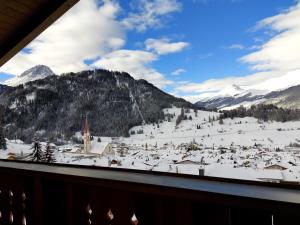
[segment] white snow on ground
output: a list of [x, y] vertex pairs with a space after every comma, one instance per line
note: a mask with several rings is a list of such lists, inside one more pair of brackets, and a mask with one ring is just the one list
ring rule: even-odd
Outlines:
[[34, 101], [36, 97], [36, 93], [34, 91], [33, 93], [29, 93], [31, 94], [26, 95], [26, 100], [29, 101]]
[[[109, 137], [100, 137], [102, 142], [98, 142], [98, 136], [91, 141], [92, 153], [87, 155], [82, 154], [82, 145], [71, 143], [56, 147], [55, 156], [58, 163], [65, 163], [85, 165], [119, 167], [143, 170], [162, 171], [173, 173], [193, 174], [198, 176], [202, 173], [206, 176], [277, 182], [281, 181], [300, 182], [300, 147], [300, 125], [300, 121], [282, 122], [260, 122], [254, 118], [243, 118], [225, 119], [223, 124], [219, 124], [217, 118], [219, 114], [214, 112], [198, 111], [197, 117], [193, 109], [185, 113], [188, 118], [192, 116], [191, 120], [184, 120], [175, 128], [176, 119], [182, 110], [178, 108], [164, 109], [165, 115], [169, 114], [174, 116], [168, 122], [167, 118], [160, 124], [150, 124], [134, 127], [129, 131], [130, 137], [113, 138]], [[18, 141], [8, 141], [8, 151], [0, 150], [0, 158], [6, 158], [8, 152], [13, 152], [17, 155], [25, 155], [31, 153], [30, 146]], [[109, 145], [116, 154], [107, 154], [105, 150]], [[275, 168], [265, 168], [272, 165], [282, 166], [283, 170]], [[209, 117], [216, 120], [209, 123]], [[75, 137], [80, 138], [80, 133], [76, 133]], [[289, 147], [292, 142], [294, 147]], [[138, 134], [142, 129], [143, 133]]]

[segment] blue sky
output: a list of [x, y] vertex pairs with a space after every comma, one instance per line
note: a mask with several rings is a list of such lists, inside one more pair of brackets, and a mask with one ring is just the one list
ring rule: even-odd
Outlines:
[[[131, 32], [128, 36], [128, 42], [125, 46], [130, 49], [136, 49], [136, 42], [142, 42], [149, 37], [155, 38], [168, 37], [173, 37], [172, 41], [185, 41], [191, 44], [189, 48], [179, 53], [161, 57], [159, 61], [154, 62], [153, 65], [157, 70], [167, 75], [170, 79], [175, 78], [170, 74], [177, 68], [184, 68], [187, 72], [176, 79], [198, 82], [213, 78], [220, 78], [228, 76], [239, 76], [251, 73], [248, 65], [244, 63], [238, 62], [238, 59], [252, 51], [250, 47], [262, 43], [257, 43], [256, 38], [267, 40], [271, 36], [258, 32], [251, 32], [250, 29], [255, 26], [257, 22], [263, 19], [277, 14], [284, 9], [286, 9], [295, 3], [293, 0], [242, 0], [234, 2], [227, 0], [222, 0], [208, 1], [204, 3], [200, 1], [187, 0], [183, 2], [182, 12], [174, 13], [165, 27], [157, 29], [151, 29], [143, 33]], [[229, 49], [234, 45], [242, 45], [244, 49], [235, 48]]]
[[[270, 60], [264, 54], [264, 45], [275, 39], [282, 31], [280, 27], [282, 20], [290, 18], [296, 10], [290, 7], [299, 5], [299, 1], [291, 0], [159, 0], [105, 1], [83, 0], [54, 25], [45, 32], [35, 41], [0, 70], [0, 82], [10, 78], [12, 73], [16, 75], [36, 64], [46, 64], [59, 74], [63, 72], [78, 71], [95, 67], [100, 67], [115, 70], [125, 70], [138, 79], [146, 79], [169, 92], [180, 96], [193, 95], [205, 92], [203, 84], [208, 80], [215, 79], [221, 81], [230, 77], [245, 77], [256, 76], [259, 71], [270, 71], [286, 73], [288, 70], [283, 66], [279, 68], [269, 68], [261, 62]], [[262, 29], [254, 29], [258, 23], [263, 21]], [[266, 18], [275, 18], [275, 22], [269, 22]], [[275, 17], [284, 14], [287, 18]], [[212, 90], [212, 86], [205, 86], [208, 90]], [[74, 24], [68, 21], [71, 17]], [[189, 92], [183, 91], [186, 86]], [[261, 79], [255, 77], [256, 81]]]

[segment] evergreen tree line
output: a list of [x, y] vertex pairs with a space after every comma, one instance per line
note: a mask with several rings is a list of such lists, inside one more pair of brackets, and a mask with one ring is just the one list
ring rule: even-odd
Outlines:
[[181, 112], [178, 116], [176, 120], [176, 127], [179, 125], [184, 118], [185, 117], [185, 113], [183, 108], [181, 108]]
[[236, 117], [244, 118], [245, 117], [254, 117], [258, 119], [258, 120], [267, 121], [271, 121], [284, 122], [291, 121], [300, 120], [300, 109], [286, 109], [279, 107], [276, 106], [272, 104], [260, 104], [258, 105], [253, 105], [248, 109], [244, 108], [246, 107], [241, 106], [235, 109], [229, 110], [224, 110], [219, 112], [223, 113], [220, 115], [220, 119], [230, 118], [232, 119]]
[[4, 108], [1, 104], [0, 106], [0, 149], [6, 150], [7, 148], [7, 146], [5, 136], [3, 124], [4, 124], [3, 117], [4, 119]]
[[[189, 118], [185, 113], [190, 113], [190, 109], [187, 109], [181, 108], [181, 112], [178, 116], [176, 120], [176, 126], [175, 124], [176, 128], [182, 121], [183, 120], [192, 120], [192, 116], [190, 114]], [[197, 110], [194, 111], [196, 115], [195, 116], [197, 117], [197, 114], [196, 114]]]
[[53, 147], [52, 147], [48, 141], [47, 145], [45, 147], [45, 151], [42, 151], [42, 147], [41, 144], [37, 138], [34, 138], [33, 142], [32, 147], [31, 149], [33, 150], [29, 157], [30, 157], [30, 160], [38, 162], [54, 163], [56, 161], [55, 159]]

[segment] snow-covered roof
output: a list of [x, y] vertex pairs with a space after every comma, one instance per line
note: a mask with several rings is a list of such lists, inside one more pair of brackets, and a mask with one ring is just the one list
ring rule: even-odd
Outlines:
[[110, 143], [104, 142], [100, 142], [95, 141], [91, 142], [91, 153], [97, 154], [101, 154], [103, 153], [105, 149]]
[[187, 164], [191, 165], [192, 164], [197, 165], [195, 164], [199, 165], [201, 163], [192, 160], [186, 159], [188, 160], [184, 160], [176, 162], [175, 164]]
[[268, 179], [279, 180], [283, 180], [283, 176], [280, 170], [272, 169], [268, 169], [266, 170], [260, 170], [256, 172], [256, 177], [259, 179]]
[[258, 180], [255, 176], [253, 169], [247, 168], [234, 168], [234, 167], [230, 165], [226, 165], [215, 164], [205, 167], [205, 176], [219, 177], [226, 178], [234, 179], [251, 180]]
[[288, 168], [290, 166], [285, 165], [287, 164], [279, 163], [274, 163], [276, 164], [272, 164], [264, 167], [266, 168], [264, 169], [272, 169], [274, 167], [279, 167], [283, 169], [284, 170]]

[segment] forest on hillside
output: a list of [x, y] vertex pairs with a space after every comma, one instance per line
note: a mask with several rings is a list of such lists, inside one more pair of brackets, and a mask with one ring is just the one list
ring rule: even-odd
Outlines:
[[258, 120], [267, 121], [272, 121], [283, 122], [300, 120], [300, 109], [288, 109], [279, 107], [272, 104], [261, 104], [257, 105], [253, 105], [249, 108], [248, 109], [243, 106], [241, 106], [235, 109], [229, 110], [221, 110], [220, 113], [221, 111], [220, 119], [240, 117], [240, 118], [249, 117], [254, 117], [258, 119]]

